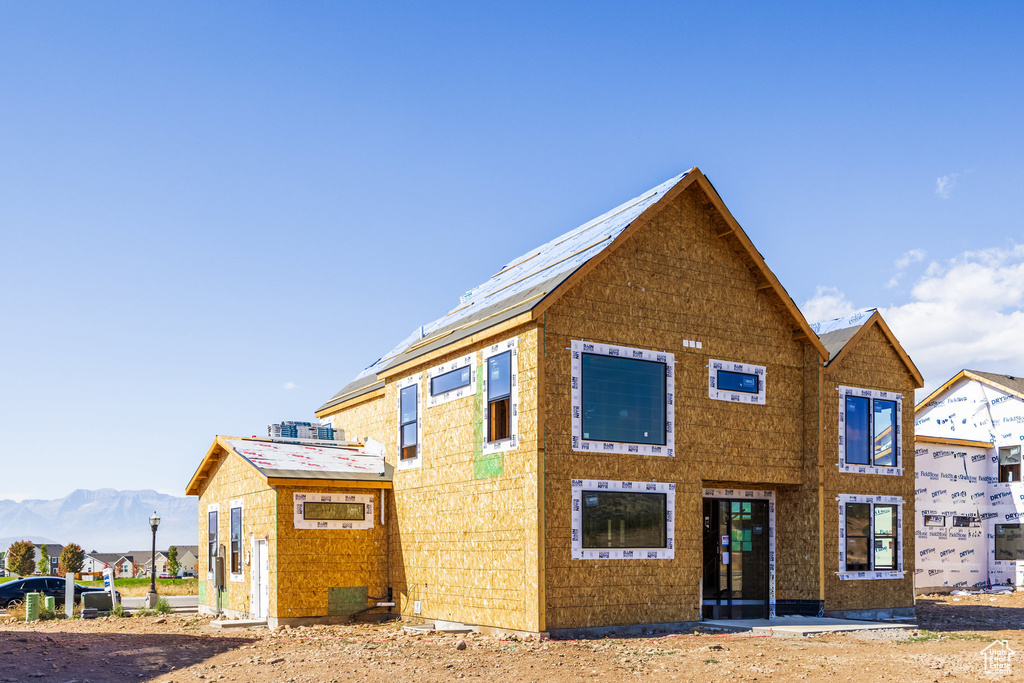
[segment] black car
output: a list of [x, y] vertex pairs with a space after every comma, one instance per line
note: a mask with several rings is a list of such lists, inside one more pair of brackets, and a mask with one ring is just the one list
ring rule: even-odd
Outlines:
[[[24, 602], [26, 593], [31, 593], [35, 592], [54, 597], [57, 604], [63, 604], [66, 596], [66, 579], [60, 577], [42, 576], [24, 578], [0, 584], [0, 606], [5, 608], [14, 604]], [[89, 587], [80, 585], [74, 584], [75, 599], [76, 603], [80, 600], [80, 596], [84, 593], [104, 592], [103, 587]], [[116, 592], [118, 601], [120, 601], [120, 593]]]

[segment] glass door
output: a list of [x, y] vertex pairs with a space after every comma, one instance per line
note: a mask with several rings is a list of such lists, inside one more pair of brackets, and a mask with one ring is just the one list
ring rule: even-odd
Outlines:
[[704, 499], [704, 572], [703, 617], [709, 619], [744, 618], [768, 618], [768, 580], [769, 548], [768, 502], [761, 500]]

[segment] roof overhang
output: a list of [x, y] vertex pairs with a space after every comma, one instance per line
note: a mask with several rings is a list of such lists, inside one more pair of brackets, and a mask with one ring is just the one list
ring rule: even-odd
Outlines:
[[915, 413], [925, 407], [938, 396], [946, 391], [957, 382], [963, 379], [977, 381], [1024, 400], [1024, 393], [1000, 384], [988, 378], [966, 369], [964, 369], [942, 385], [915, 406]]
[[[212, 476], [218, 464], [226, 457], [237, 457], [248, 465], [271, 486], [282, 485], [306, 485], [320, 487], [346, 487], [391, 489], [394, 469], [386, 460], [382, 463], [383, 471], [379, 473], [276, 468], [262, 468], [237, 450], [231, 443], [240, 441], [267, 444], [279, 444], [296, 446], [313, 445], [322, 448], [344, 450], [344, 446], [339, 445], [313, 444], [306, 442], [221, 436], [217, 435], [193, 476], [186, 487], [186, 495], [200, 495]], [[360, 446], [364, 444], [350, 444]]]
[[923, 376], [884, 320], [879, 311], [875, 310], [869, 319], [862, 324], [856, 333], [850, 338], [839, 352], [827, 362], [826, 371], [844, 357], [847, 353], [867, 332], [873, 325], [877, 325], [880, 330], [892, 346], [903, 363], [914, 379], [916, 389], [922, 388], [924, 384]]

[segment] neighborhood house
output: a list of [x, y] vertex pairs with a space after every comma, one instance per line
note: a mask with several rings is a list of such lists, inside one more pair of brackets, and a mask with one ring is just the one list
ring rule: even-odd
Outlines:
[[501, 266], [489, 280], [465, 294], [445, 317], [425, 325], [410, 320], [413, 333], [323, 404], [315, 414], [349, 442], [217, 437], [186, 490], [199, 498], [201, 610], [263, 617], [277, 625], [339, 620], [367, 610], [530, 633], [780, 615], [892, 616], [913, 613], [914, 538], [913, 416], [904, 404], [923, 381], [877, 310], [810, 326], [701, 170], [694, 168]]
[[915, 446], [917, 518], [916, 522], [917, 552], [916, 586], [920, 590], [975, 588], [997, 585], [1024, 587], [1024, 537], [1020, 520], [1024, 515], [1024, 484], [1021, 480], [1021, 451], [1024, 446], [1024, 378], [964, 369], [916, 406]]

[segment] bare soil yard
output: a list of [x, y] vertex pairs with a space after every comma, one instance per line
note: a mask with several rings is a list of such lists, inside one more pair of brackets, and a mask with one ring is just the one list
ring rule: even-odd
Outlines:
[[[0, 683], [27, 681], [91, 682], [140, 680], [164, 683], [188, 681], [318, 682], [359, 681], [441, 681], [500, 678], [509, 681], [645, 680], [668, 681], [849, 681], [860, 682], [1024, 680], [1024, 593], [995, 596], [930, 596], [918, 600], [919, 630], [899, 632], [874, 631], [803, 638], [761, 637], [704, 633], [653, 634], [648, 637], [561, 641], [506, 638], [474, 634], [468, 636], [408, 635], [398, 624], [333, 626], [286, 629], [217, 630], [195, 615], [25, 623], [0, 622]], [[1008, 676], [986, 675], [981, 649], [1004, 638], [1019, 653]]]

